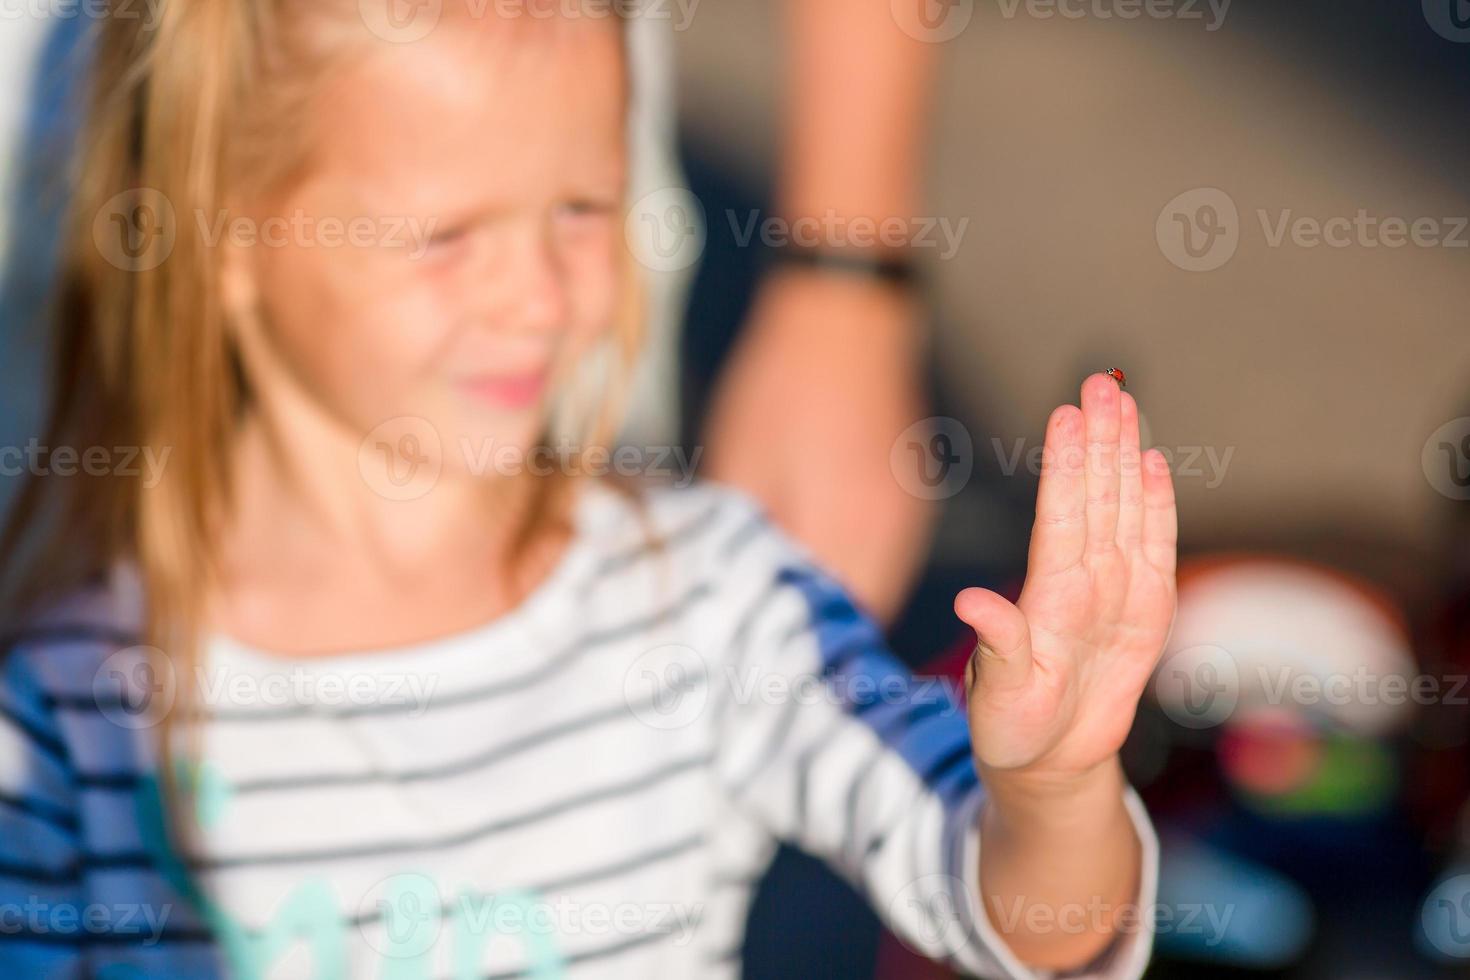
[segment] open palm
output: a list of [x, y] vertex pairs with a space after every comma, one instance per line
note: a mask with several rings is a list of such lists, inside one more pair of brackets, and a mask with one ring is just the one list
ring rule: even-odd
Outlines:
[[1081, 407], [1060, 406], [1049, 419], [1026, 581], [1016, 605], [989, 590], [967, 589], [955, 599], [956, 612], [976, 631], [979, 641], [967, 677], [970, 722], [976, 756], [982, 769], [1011, 770], [1064, 777], [1085, 773], [1114, 756], [1128, 733], [1140, 695], [1162, 650], [1174, 617], [1177, 525], [1173, 490], [1165, 458], [1156, 449], [1141, 455], [1137, 403], [1108, 376], [1098, 373], [1082, 384]]

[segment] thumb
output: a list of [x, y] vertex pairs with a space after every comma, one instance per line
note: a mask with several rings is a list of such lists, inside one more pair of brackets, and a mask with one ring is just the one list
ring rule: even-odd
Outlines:
[[1021, 610], [1005, 598], [990, 590], [969, 587], [957, 595], [954, 604], [956, 615], [976, 631], [978, 643], [966, 672], [966, 685], [972, 697], [976, 688], [981, 686], [991, 691], [1013, 690], [1024, 686], [1030, 678], [1032, 662], [1029, 624]]

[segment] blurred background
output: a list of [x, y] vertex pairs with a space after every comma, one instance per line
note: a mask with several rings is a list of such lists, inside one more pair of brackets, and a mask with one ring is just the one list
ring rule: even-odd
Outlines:
[[[963, 231], [952, 253], [923, 252], [932, 334], [930, 398], [966, 465], [944, 484], [942, 516], [922, 578], [892, 631], [896, 648], [917, 670], [958, 673], [969, 650], [949, 605], [961, 586], [1017, 587], [1023, 575], [1036, 475], [1028, 462], [1048, 414], [1088, 372], [1119, 365], [1146, 410], [1146, 438], [1172, 458], [1181, 511], [1181, 611], [1175, 637], [1126, 749], [1126, 761], [1164, 839], [1160, 932], [1150, 977], [1425, 978], [1463, 975], [1470, 958], [1470, 514], [1470, 1], [1358, 0], [1160, 4], [1125, 20], [1126, 0], [1063, 3], [949, 0], [933, 8], [959, 30], [943, 44], [939, 100], [931, 125], [926, 215]], [[682, 169], [706, 216], [707, 237], [684, 323], [680, 377], [686, 439], [695, 442], [718, 370], [745, 320], [763, 268], [760, 252], [739, 242], [727, 217], [769, 211], [781, 97], [780, 0], [704, 0], [675, 34]], [[940, 977], [884, 934], [866, 904], [814, 861], [784, 853], [760, 891], [747, 948], [748, 977]], [[14, 315], [45, 288], [52, 200], [12, 190], [5, 261], [0, 443], [19, 446], [35, 430], [41, 346]], [[43, 18], [0, 20], [0, 81], [11, 91], [32, 90], [34, 64], [6, 54], [33, 46], [52, 26]], [[60, 124], [54, 93], [42, 87], [29, 99], [0, 99], [0, 124], [32, 148]], [[25, 153], [4, 159], [6, 186], [26, 187]], [[48, 58], [63, 65], [67, 38], [55, 36]]]
[[[943, 48], [938, 112], [932, 122], [926, 215], [968, 228], [952, 257], [925, 252], [932, 305], [934, 414], [957, 421], [970, 439], [973, 470], [951, 486], [924, 579], [893, 629], [896, 648], [918, 669], [959, 672], [969, 647], [947, 611], [956, 589], [1017, 587], [1023, 574], [1035, 477], [1018, 453], [1040, 445], [1045, 417], [1089, 371], [1122, 365], [1144, 409], [1148, 439], [1171, 454], [1181, 511], [1181, 611], [1170, 653], [1131, 737], [1126, 761], [1165, 839], [1160, 901], [1176, 911], [1161, 928], [1151, 977], [1412, 978], [1465, 975], [1470, 957], [1470, 769], [1470, 690], [1462, 688], [1470, 653], [1470, 232], [1470, 3], [1325, 0], [1238, 3], [1174, 5], [1174, 16], [1109, 17], [1127, 4], [1075, 3], [1068, 18], [1053, 5], [991, 2], [939, 5], [967, 23]], [[759, 258], [735, 241], [726, 215], [767, 206], [780, 109], [780, 0], [703, 4], [676, 41], [685, 170], [705, 212], [708, 238], [686, 329], [686, 401], [695, 420], [759, 276]], [[881, 934], [865, 905], [814, 861], [783, 854], [753, 914], [748, 976], [939, 976]], [[1442, 245], [1394, 244], [1389, 218], [1432, 219]], [[1330, 245], [1300, 221], [1336, 218], [1364, 227]], [[1421, 681], [1420, 696], [1396, 694], [1394, 677]], [[1195, 716], [1214, 681], [1225, 702]]]

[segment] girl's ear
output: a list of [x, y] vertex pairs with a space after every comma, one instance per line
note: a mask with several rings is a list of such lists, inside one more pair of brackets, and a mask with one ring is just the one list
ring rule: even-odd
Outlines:
[[248, 250], [226, 240], [223, 244], [220, 268], [221, 299], [226, 320], [233, 328], [251, 320], [258, 302], [258, 291], [255, 274]]
[[227, 235], [221, 243], [218, 272], [223, 318], [222, 326], [227, 339], [233, 342], [237, 351], [242, 351], [251, 344], [258, 331], [260, 294], [258, 276], [253, 249], [230, 241]]

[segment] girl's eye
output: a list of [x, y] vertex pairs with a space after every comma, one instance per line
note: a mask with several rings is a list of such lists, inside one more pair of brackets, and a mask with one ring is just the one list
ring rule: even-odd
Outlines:
[[430, 235], [425, 244], [417, 254], [428, 266], [439, 268], [455, 268], [464, 262], [471, 254], [472, 235], [475, 227], [467, 222], [435, 229]]
[[478, 227], [474, 221], [457, 221], [435, 229], [428, 239], [427, 246], [423, 251], [424, 256], [439, 262], [457, 261], [468, 255]]
[[438, 250], [445, 249], [461, 242], [465, 239], [468, 233], [468, 227], [462, 225], [438, 230], [430, 238], [428, 243], [430, 248]]
[[568, 218], [584, 218], [612, 216], [616, 206], [612, 202], [588, 198], [590, 199], [576, 199], [563, 203], [559, 208], [559, 215]]

